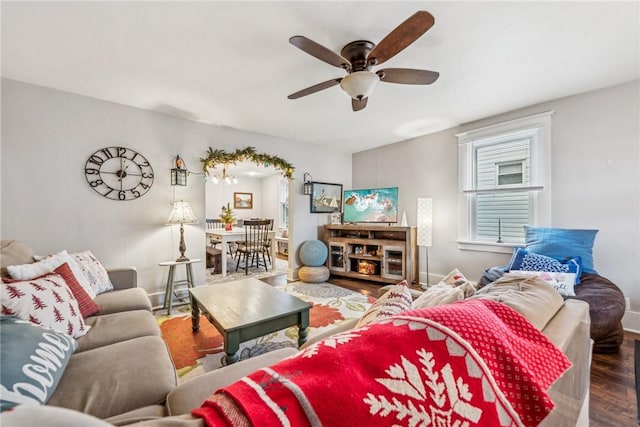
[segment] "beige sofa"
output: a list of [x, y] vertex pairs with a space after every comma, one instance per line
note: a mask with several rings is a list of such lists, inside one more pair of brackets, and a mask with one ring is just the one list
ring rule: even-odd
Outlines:
[[[206, 373], [174, 388], [164, 389], [166, 398], [163, 405], [155, 400], [160, 399], [158, 393], [135, 405], [138, 409], [102, 420], [79, 412], [93, 413], [82, 406], [58, 405], [64, 408], [75, 409], [79, 411], [67, 411], [50, 405], [33, 408], [19, 407], [12, 412], [3, 414], [0, 418], [3, 426], [39, 426], [45, 419], [48, 426], [84, 425], [88, 426], [123, 425], [150, 426], [204, 426], [203, 420], [190, 416], [191, 409], [196, 408], [217, 389], [227, 385], [258, 369], [273, 364], [297, 352], [292, 348], [284, 348]], [[503, 288], [487, 288], [485, 296], [514, 306], [520, 305], [528, 318], [568, 356], [573, 365], [550, 389], [549, 393], [556, 406], [541, 425], [557, 427], [588, 426], [588, 399], [591, 351], [589, 308], [583, 301], [568, 300], [553, 306], [526, 292], [520, 292], [517, 287], [506, 283]], [[347, 330], [355, 325], [356, 321], [342, 324], [340, 328], [332, 330], [332, 334]], [[100, 384], [93, 390], [110, 389], [113, 385]], [[344, 405], [341, 395], [336, 394], [336, 404]], [[548, 307], [544, 310], [531, 310], [532, 306]], [[118, 390], [124, 389], [121, 385], [117, 385]], [[536, 303], [527, 304], [535, 299]], [[322, 338], [317, 336], [314, 342]]]
[[[126, 417], [155, 417], [164, 415], [164, 404], [167, 394], [177, 386], [177, 378], [173, 363], [156, 321], [151, 311], [151, 304], [145, 291], [137, 286], [137, 274], [135, 268], [109, 270], [109, 276], [115, 290], [97, 295], [95, 301], [101, 309], [97, 314], [86, 318], [85, 322], [92, 327], [85, 335], [77, 339], [78, 347], [66, 368], [56, 389], [47, 404], [52, 407], [67, 408], [103, 419], [109, 419], [129, 413]], [[16, 241], [2, 241], [1, 263], [3, 271], [7, 265], [31, 263], [33, 259], [33, 251], [26, 244]]]

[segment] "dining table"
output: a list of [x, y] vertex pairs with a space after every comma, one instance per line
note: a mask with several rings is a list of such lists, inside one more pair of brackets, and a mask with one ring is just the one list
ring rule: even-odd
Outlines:
[[[221, 271], [222, 277], [226, 277], [227, 273], [227, 260], [229, 244], [231, 242], [237, 242], [244, 241], [246, 233], [244, 227], [233, 227], [230, 231], [223, 228], [215, 229], [206, 229], [206, 235], [209, 240], [217, 243], [221, 243]], [[276, 249], [275, 230], [270, 230], [266, 233], [270, 243], [269, 254], [272, 261], [272, 266], [275, 261]]]

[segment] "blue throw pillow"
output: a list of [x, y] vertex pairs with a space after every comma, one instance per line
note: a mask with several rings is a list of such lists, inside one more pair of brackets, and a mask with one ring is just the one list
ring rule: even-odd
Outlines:
[[21, 319], [16, 316], [0, 316], [0, 364], [2, 368], [0, 372], [0, 412], [20, 404], [40, 405], [47, 402], [55, 390], [72, 354], [77, 349], [77, 342], [71, 337], [63, 333], [41, 327]]
[[582, 263], [580, 257], [577, 257], [562, 261], [548, 256], [537, 254], [525, 248], [514, 248], [514, 252], [507, 266], [508, 271], [516, 270], [523, 271], [556, 272], [574, 273], [576, 275], [575, 284], [579, 284], [582, 271]]
[[598, 230], [564, 229], [536, 227], [525, 226], [525, 248], [535, 253], [562, 260], [580, 257], [582, 262], [583, 272], [587, 273], [598, 274], [594, 268], [592, 252], [595, 238]]

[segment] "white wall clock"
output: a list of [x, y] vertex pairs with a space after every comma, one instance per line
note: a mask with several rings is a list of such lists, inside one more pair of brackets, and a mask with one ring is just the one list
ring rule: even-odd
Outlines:
[[92, 189], [102, 196], [114, 200], [131, 200], [139, 198], [151, 188], [154, 178], [153, 170], [148, 160], [141, 154], [133, 150], [123, 147], [114, 146], [99, 149], [89, 157], [85, 165], [85, 176]]

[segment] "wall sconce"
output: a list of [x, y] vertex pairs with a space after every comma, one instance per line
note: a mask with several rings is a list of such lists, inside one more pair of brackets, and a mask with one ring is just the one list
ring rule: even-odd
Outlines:
[[311, 175], [310, 174], [305, 172], [303, 176], [304, 183], [303, 184], [303, 194], [306, 195], [311, 195], [313, 190], [312, 179]]
[[175, 160], [175, 168], [171, 168], [171, 185], [174, 186], [178, 185], [179, 186], [187, 186], [187, 170], [182, 168], [183, 166], [183, 161], [178, 154]]

